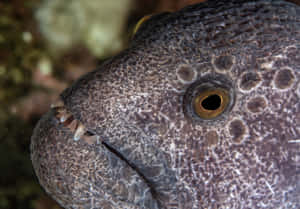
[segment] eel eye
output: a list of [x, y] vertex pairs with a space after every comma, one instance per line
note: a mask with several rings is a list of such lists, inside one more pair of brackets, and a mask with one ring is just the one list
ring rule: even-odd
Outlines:
[[200, 117], [204, 119], [212, 119], [218, 116], [224, 112], [229, 103], [229, 94], [227, 90], [219, 88], [215, 89], [209, 89], [199, 93], [194, 100], [193, 104], [195, 113]]
[[204, 124], [210, 124], [214, 122], [225, 120], [232, 109], [235, 103], [235, 90], [234, 85], [232, 80], [221, 74], [213, 74], [209, 74], [205, 76], [200, 78], [188, 87], [183, 98], [183, 106], [185, 115], [195, 121], [204, 122]]
[[152, 14], [148, 15], [147, 15], [141, 18], [137, 23], [134, 28], [133, 33], [133, 37], [139, 29], [141, 25], [147, 21], [152, 15]]

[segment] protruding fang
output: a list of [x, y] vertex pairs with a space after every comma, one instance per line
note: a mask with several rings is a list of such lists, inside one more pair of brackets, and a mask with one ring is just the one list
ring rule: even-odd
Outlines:
[[87, 143], [91, 145], [93, 144], [97, 144], [101, 143], [100, 137], [96, 134], [91, 131], [87, 130], [86, 129], [82, 123], [75, 119], [73, 115], [67, 111], [67, 110], [64, 106], [62, 101], [60, 100], [50, 106], [55, 109], [54, 110], [56, 119], [65, 127], [69, 129], [73, 134], [74, 132], [73, 140], [75, 141], [79, 141], [77, 140], [82, 139]]
[[[71, 127], [73, 120], [74, 122], [74, 118], [73, 115], [69, 114], [71, 115], [67, 118], [68, 119], [64, 121], [63, 124], [64, 126], [69, 128], [70, 130], [70, 125]], [[74, 130], [77, 128], [75, 127], [73, 130]]]
[[61, 118], [60, 116], [60, 122], [63, 123], [70, 117], [73, 116], [71, 114], [67, 113], [64, 115], [63, 114]]
[[97, 140], [95, 140], [98, 145], [100, 142], [100, 136], [96, 135], [95, 138]]
[[85, 131], [85, 127], [81, 124], [80, 123], [74, 135], [74, 140], [77, 141], [82, 137]]
[[60, 118], [60, 122], [63, 123], [65, 120], [66, 122], [67, 117], [63, 116]]
[[59, 120], [60, 122], [61, 120], [61, 118], [66, 117], [67, 113], [67, 110], [64, 108], [60, 107], [56, 109], [56, 116]]
[[63, 107], [64, 105], [63, 101], [60, 99], [59, 99], [56, 101], [52, 104], [51, 103], [51, 108]]

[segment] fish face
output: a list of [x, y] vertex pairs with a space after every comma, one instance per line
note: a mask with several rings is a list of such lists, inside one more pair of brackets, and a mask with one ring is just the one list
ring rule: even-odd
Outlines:
[[98, 69], [82, 77], [62, 93], [60, 101], [40, 120], [33, 134], [31, 148], [33, 165], [41, 184], [49, 194], [65, 208], [281, 208], [299, 208], [299, 192], [300, 86], [300, 8], [293, 4], [281, 1], [259, 1], [255, 2], [239, 1], [219, 1], [190, 6], [175, 13], [167, 13], [150, 17], [138, 30], [129, 48], [106, 62]]

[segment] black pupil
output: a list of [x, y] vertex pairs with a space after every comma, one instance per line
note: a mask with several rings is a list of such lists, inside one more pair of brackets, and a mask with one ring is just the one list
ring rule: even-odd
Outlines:
[[219, 108], [221, 104], [221, 99], [219, 95], [210, 95], [201, 102], [202, 107], [207, 110], [215, 110]]

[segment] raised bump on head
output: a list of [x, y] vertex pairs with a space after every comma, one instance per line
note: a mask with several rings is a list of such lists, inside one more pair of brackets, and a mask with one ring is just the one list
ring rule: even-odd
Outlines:
[[290, 87], [292, 85], [295, 78], [291, 70], [287, 69], [283, 69], [278, 72], [277, 73], [275, 77], [275, 86], [280, 89], [286, 89]]
[[240, 82], [240, 88], [243, 90], [248, 91], [256, 87], [261, 81], [261, 79], [259, 75], [255, 72], [248, 72], [243, 75], [242, 76]]
[[229, 132], [232, 137], [232, 141], [235, 143], [241, 143], [243, 140], [246, 133], [246, 128], [243, 122], [239, 119], [234, 119], [234, 120], [230, 122], [229, 127]]
[[191, 66], [184, 64], [185, 65], [180, 65], [176, 71], [177, 78], [183, 83], [190, 83], [194, 81], [197, 77], [197, 71], [192, 68]]
[[264, 97], [258, 96], [259, 97], [252, 98], [249, 102], [248, 100], [247, 106], [248, 110], [253, 113], [258, 113], [262, 111], [266, 108], [267, 104], [267, 103]]
[[221, 55], [219, 56], [215, 58], [214, 58], [213, 62], [217, 69], [221, 71], [229, 71], [232, 67], [235, 61], [235, 58], [233, 56], [229, 55]]

